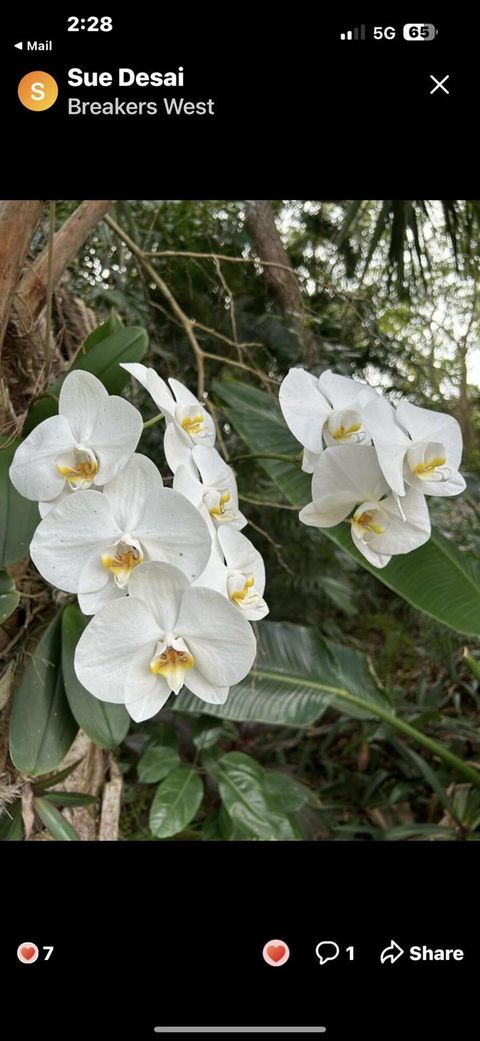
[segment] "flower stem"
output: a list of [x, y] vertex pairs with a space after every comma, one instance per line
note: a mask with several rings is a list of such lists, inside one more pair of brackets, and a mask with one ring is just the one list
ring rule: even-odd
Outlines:
[[144, 430], [154, 425], [164, 418], [163, 413], [159, 413], [148, 421], [144, 422], [143, 427]]
[[231, 463], [247, 459], [268, 459], [288, 462], [294, 464], [298, 463], [298, 457], [290, 456], [283, 454], [267, 453], [261, 452], [259, 453], [250, 453], [240, 454], [232, 457], [229, 461]]
[[[393, 713], [379, 705], [369, 702], [369, 709], [372, 713], [397, 730], [422, 745], [432, 753], [454, 769], [467, 780], [480, 789], [480, 770], [462, 760], [439, 742], [425, 734], [409, 723], [398, 717]], [[365, 701], [348, 692], [341, 692], [340, 697], [349, 702], [365, 709]]]

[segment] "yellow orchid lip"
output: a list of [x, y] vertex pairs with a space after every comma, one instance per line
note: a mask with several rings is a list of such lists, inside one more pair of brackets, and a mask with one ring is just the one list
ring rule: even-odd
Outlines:
[[181, 421], [181, 425], [185, 432], [191, 436], [197, 435], [201, 432], [205, 422], [203, 414], [199, 413], [199, 414], [185, 418]]
[[219, 493], [218, 502], [216, 505], [209, 507], [209, 514], [213, 517], [217, 519], [225, 518], [228, 513], [232, 511], [228, 508], [228, 503], [230, 502], [231, 498], [230, 492], [226, 491], [222, 493]]
[[174, 641], [184, 645], [178, 648], [168, 645], [155, 656], [150, 663], [150, 671], [155, 675], [160, 675], [166, 680], [172, 691], [177, 695], [184, 683], [185, 673], [195, 665], [194, 658], [182, 640]]
[[419, 478], [430, 477], [438, 469], [445, 465], [446, 461], [446, 456], [440, 457], [440, 456], [430, 460], [428, 463], [422, 462], [418, 463], [414, 468], [414, 472]]
[[89, 489], [93, 483], [95, 477], [99, 470], [99, 461], [94, 451], [88, 447], [83, 445], [77, 445], [70, 451], [61, 454], [56, 461], [56, 468], [59, 474], [65, 478], [72, 490]]
[[133, 570], [144, 561], [145, 557], [140, 543], [136, 540], [126, 536], [101, 554], [101, 559], [102, 565], [112, 573], [116, 584], [120, 588], [124, 588], [127, 584]]
[[237, 606], [244, 609], [248, 608], [257, 607], [261, 602], [261, 597], [255, 590], [255, 579], [253, 575], [238, 574], [230, 577], [227, 581], [227, 590], [229, 599]]

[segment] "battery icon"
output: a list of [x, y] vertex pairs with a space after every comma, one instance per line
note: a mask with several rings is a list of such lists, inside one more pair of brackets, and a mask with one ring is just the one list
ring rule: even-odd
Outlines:
[[438, 32], [438, 31], [434, 25], [429, 23], [408, 23], [403, 26], [403, 38], [408, 41], [422, 41], [433, 40]]

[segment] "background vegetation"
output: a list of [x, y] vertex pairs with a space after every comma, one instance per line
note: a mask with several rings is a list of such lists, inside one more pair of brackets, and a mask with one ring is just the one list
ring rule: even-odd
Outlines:
[[[455, 414], [463, 430], [468, 492], [458, 499], [430, 500], [432, 519], [451, 547], [474, 569], [467, 577], [459, 566], [454, 580], [469, 588], [479, 557], [478, 523], [480, 380], [478, 273], [480, 254], [480, 203], [399, 201], [257, 203], [188, 201], [117, 202], [89, 233], [52, 293], [50, 344], [43, 366], [16, 368], [15, 340], [7, 336], [3, 371], [10, 402], [4, 418], [4, 444], [33, 424], [34, 411], [51, 407], [41, 393], [69, 364], [86, 332], [115, 312], [127, 326], [142, 326], [149, 336], [148, 363], [203, 393], [216, 421], [220, 448], [234, 467], [250, 524], [246, 532], [265, 557], [271, 628], [264, 628], [263, 651], [272, 673], [258, 685], [256, 718], [221, 718], [191, 710], [199, 705], [186, 697], [147, 724], [133, 725], [125, 736], [121, 722], [102, 746], [110, 750], [99, 769], [115, 805], [121, 839], [458, 839], [477, 839], [480, 822], [480, 788], [447, 754], [471, 767], [479, 764], [478, 628], [448, 618], [449, 585], [446, 580], [440, 610], [425, 612], [415, 598], [399, 596], [356, 562], [337, 542], [299, 524], [297, 467], [267, 459], [276, 450], [275, 401], [279, 383], [292, 364], [365, 378], [394, 398], [406, 393], [412, 402]], [[50, 834], [63, 840], [79, 822], [58, 789], [58, 774], [51, 774], [50, 797], [41, 769], [19, 769], [14, 757], [6, 766], [4, 838]], [[32, 661], [28, 637], [39, 637], [52, 617], [52, 597], [27, 563], [9, 569], [23, 597], [2, 630], [3, 685]], [[314, 705], [297, 682], [296, 725], [279, 725], [275, 707], [282, 692], [282, 677], [273, 674], [283, 654], [286, 672], [317, 678], [321, 696]], [[47, 249], [53, 209], [44, 208], [30, 246], [25, 270]], [[77, 803], [71, 792], [70, 805], [95, 816], [102, 786], [82, 778]], [[148, 428], [142, 443], [162, 467], [162, 426]], [[125, 389], [147, 420], [156, 408], [138, 386]], [[380, 715], [341, 700], [343, 688], [379, 704]], [[56, 203], [54, 225], [60, 229], [79, 204]], [[68, 605], [63, 615], [64, 641], [79, 622]], [[391, 706], [406, 725], [403, 732], [385, 717]], [[300, 447], [286, 440], [281, 445], [292, 460]], [[342, 645], [342, 657], [332, 661], [331, 642]], [[408, 725], [428, 738], [419, 744]]]

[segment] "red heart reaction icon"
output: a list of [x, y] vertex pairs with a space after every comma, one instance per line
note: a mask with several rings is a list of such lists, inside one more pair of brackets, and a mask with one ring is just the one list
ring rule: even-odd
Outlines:
[[22, 942], [17, 949], [17, 956], [20, 962], [24, 964], [32, 964], [39, 958], [39, 950], [37, 945], [32, 942]]
[[287, 944], [281, 940], [276, 939], [268, 941], [264, 946], [263, 951], [263, 957], [267, 964], [273, 967], [278, 967], [284, 964], [288, 961], [290, 954]]

